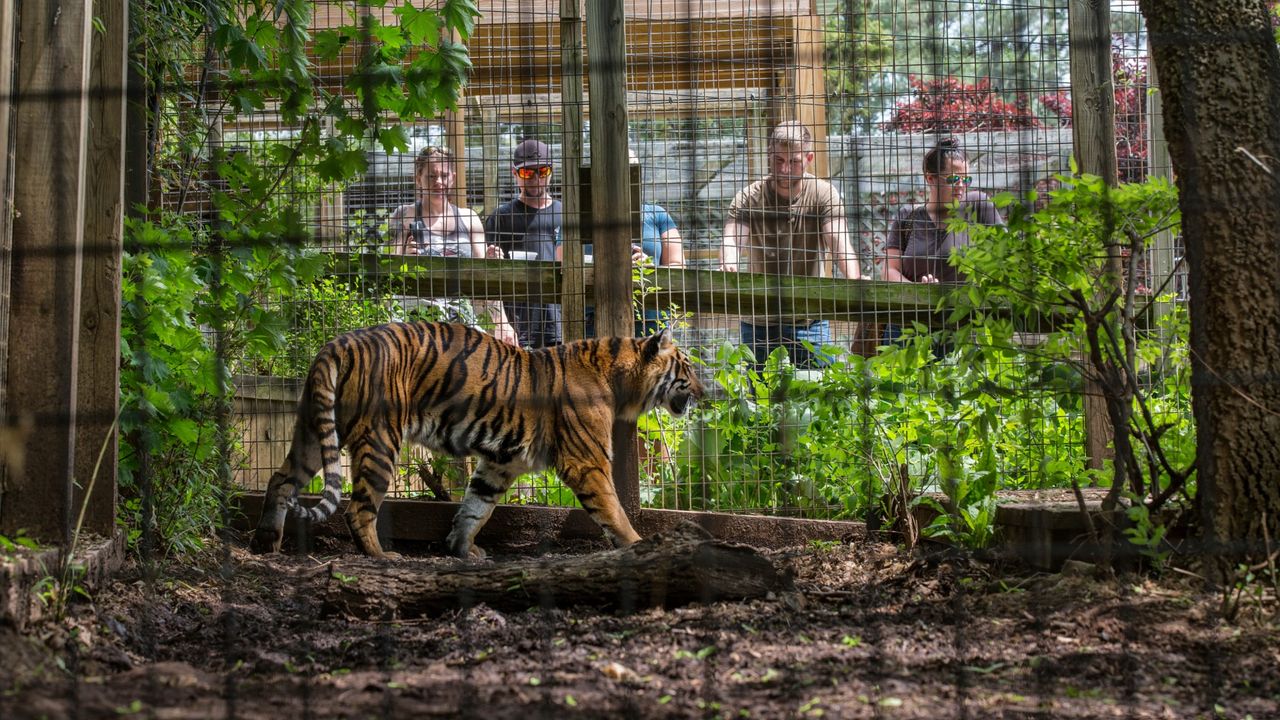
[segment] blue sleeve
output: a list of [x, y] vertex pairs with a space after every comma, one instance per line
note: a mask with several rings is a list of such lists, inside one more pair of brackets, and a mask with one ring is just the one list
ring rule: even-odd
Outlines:
[[676, 223], [670, 214], [662, 206], [652, 205], [647, 207], [651, 212], [653, 223], [659, 238], [666, 233], [676, 227]]

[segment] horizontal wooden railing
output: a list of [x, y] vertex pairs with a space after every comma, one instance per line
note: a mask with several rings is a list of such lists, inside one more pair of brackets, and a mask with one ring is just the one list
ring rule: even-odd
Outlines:
[[[690, 268], [655, 268], [645, 282], [655, 287], [651, 301], [662, 307], [672, 303], [689, 312], [826, 317], [854, 320], [901, 320], [905, 315], [924, 317], [934, 312], [948, 291], [947, 286], [862, 280], [775, 275]], [[562, 268], [557, 262], [390, 255], [366, 253], [331, 253], [333, 272], [359, 274], [366, 285], [386, 293], [422, 297], [461, 297], [477, 299], [507, 299], [525, 297], [555, 298], [561, 293]], [[584, 268], [588, 298], [594, 291], [592, 266]]]
[[[765, 317], [788, 316], [861, 322], [903, 322], [905, 318], [939, 328], [948, 315], [944, 302], [952, 286], [945, 285], [762, 274], [704, 269], [659, 267], [647, 276], [646, 283], [653, 288], [645, 303], [647, 307], [667, 307], [673, 304], [687, 312]], [[508, 300], [519, 298], [545, 298], [547, 302], [558, 302], [564, 270], [558, 262], [417, 256], [337, 252], [328, 254], [335, 274], [359, 274], [366, 287], [386, 293], [404, 296]], [[1017, 324], [1023, 332], [1044, 333], [1061, 324], [1062, 318], [1044, 317], [1034, 321], [1019, 320]], [[1155, 301], [1140, 306], [1136, 317], [1138, 329], [1151, 328], [1160, 309]], [[586, 297], [589, 305], [594, 294], [593, 267], [584, 267]]]

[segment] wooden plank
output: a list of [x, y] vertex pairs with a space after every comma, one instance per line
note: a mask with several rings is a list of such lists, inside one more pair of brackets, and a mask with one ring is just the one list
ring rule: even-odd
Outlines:
[[493, 212], [501, 203], [499, 192], [500, 174], [509, 167], [500, 160], [498, 142], [499, 131], [496, 114], [491, 106], [477, 98], [470, 98], [471, 118], [479, 118], [482, 149], [483, 215]]
[[[1148, 93], [1146, 106], [1148, 125], [1148, 173], [1150, 177], [1161, 177], [1173, 182], [1172, 163], [1163, 125], [1162, 93], [1158, 92], [1159, 84], [1155, 63], [1148, 64], [1148, 86], [1158, 91]], [[1150, 242], [1148, 253], [1153, 290], [1168, 293], [1176, 290], [1173, 278], [1179, 271], [1176, 261], [1177, 255], [1177, 238], [1169, 229], [1159, 233]], [[1173, 303], [1157, 302], [1154, 309], [1158, 317], [1173, 311]], [[1180, 270], [1184, 273], [1188, 270], [1184, 267]]]
[[[17, 0], [0, 0], [0, 423], [7, 417], [7, 379], [9, 338], [10, 284], [12, 264], [12, 252], [13, 149], [10, 140], [12, 107], [15, 19], [17, 11]], [[5, 467], [0, 463], [0, 483], [4, 483]]]
[[[749, 18], [670, 21], [639, 19], [628, 23], [627, 56], [636, 66], [627, 81], [628, 91], [666, 93], [767, 87], [781, 74], [789, 73], [795, 66], [792, 18]], [[548, 93], [562, 86], [558, 15], [549, 15], [510, 25], [480, 25], [467, 43], [473, 65], [468, 84], [468, 93], [473, 96], [515, 96]], [[314, 73], [325, 88], [335, 93], [348, 94], [345, 84], [357, 61], [358, 47], [352, 43], [332, 59], [318, 62]]]
[[[925, 318], [931, 314], [951, 289], [942, 285], [737, 272], [727, 273], [718, 270], [658, 267], [650, 277], [659, 306], [672, 302], [691, 312], [728, 314], [767, 313], [832, 318], [898, 320], [905, 314]], [[419, 297], [463, 297], [481, 299], [528, 297], [532, 293], [562, 293], [561, 272], [556, 262], [343, 253], [331, 253], [331, 274], [359, 274], [373, 291]], [[590, 296], [594, 291], [595, 266], [585, 268], [585, 290]]]
[[91, 21], [89, 4], [37, 0], [22, 5], [17, 24], [14, 139], [15, 157], [13, 180], [14, 216], [8, 376], [23, 381], [9, 384], [9, 406], [34, 414], [35, 426], [25, 446], [26, 466], [21, 477], [10, 477], [0, 507], [0, 533], [10, 534], [23, 527], [40, 542], [67, 542], [72, 520], [71, 491], [75, 466], [76, 414], [79, 342], [86, 147], [88, 114], [84, 99], [88, 91]]
[[586, 275], [583, 242], [581, 169], [584, 151], [582, 139], [584, 104], [583, 20], [577, 0], [562, 0], [560, 48], [561, 62], [562, 154], [561, 171], [563, 180], [562, 193], [562, 261], [563, 285], [561, 295], [564, 340], [568, 342], [585, 337]]
[[[701, 18], [727, 20], [741, 20], [744, 14], [743, 2], [737, 0], [625, 0], [625, 14], [628, 19], [675, 21]], [[493, 25], [556, 20], [564, 5], [563, 0], [482, 0], [475, 4], [481, 15], [477, 22], [477, 30]], [[810, 0], [752, 0], [749, 11], [752, 18], [783, 18], [805, 14], [811, 11]], [[340, 27], [351, 24], [351, 3], [317, 3], [312, 27], [317, 30]], [[381, 7], [361, 6], [360, 10], [379, 18], [384, 23], [396, 22], [394, 11], [400, 4], [388, 4]], [[436, 0], [411, 0], [412, 5], [419, 8], [437, 6]], [[579, 13], [588, 6], [587, 0], [579, 0]]]
[[[717, 537], [766, 548], [779, 548], [803, 545], [815, 540], [865, 539], [865, 525], [859, 522], [655, 509], [643, 509], [633, 514], [628, 511], [633, 526], [642, 537], [648, 537], [683, 522], [693, 522]], [[527, 547], [543, 542], [561, 542], [604, 541], [601, 531], [585, 511], [576, 508], [499, 504], [488, 522], [477, 537], [477, 544], [491, 548], [507, 545]], [[378, 525], [386, 528], [389, 539], [419, 542], [444, 542], [459, 503], [390, 498], [383, 502]], [[246, 493], [235, 499], [237, 512], [231, 514], [240, 529], [251, 530], [262, 510], [262, 493]], [[329, 520], [314, 527], [316, 534], [350, 537], [343, 516], [346, 500]], [[286, 531], [285, 538], [297, 537], [295, 533]]]
[[[625, 40], [625, 24], [621, 0], [607, 0], [592, 4], [587, 19], [587, 45], [592, 58], [588, 71], [592, 115], [591, 134], [591, 188], [621, 189], [629, 186], [628, 133], [625, 81], [627, 70]], [[595, 257], [595, 308], [597, 329], [602, 336], [631, 336], [634, 326], [631, 298], [631, 198], [628, 192], [597, 192], [593, 190], [591, 200], [593, 253]]]
[[[1088, 112], [1075, 112], [1072, 123], [1075, 155], [1081, 171], [1098, 175], [1113, 186], [1117, 180], [1117, 165], [1114, 128], [1114, 97], [1112, 91], [1109, 5], [1088, 0], [1068, 0], [1070, 71], [1073, 108], [1087, 108]], [[1109, 444], [1114, 435], [1100, 387], [1096, 382], [1087, 380], [1084, 394], [1086, 455], [1090, 469], [1102, 469], [1105, 460], [1112, 454]], [[1119, 253], [1113, 251], [1108, 263], [1109, 287], [1114, 287], [1121, 277]]]
[[93, 192], [86, 194], [83, 221], [85, 238], [80, 330], [78, 417], [75, 456], [75, 475], [77, 486], [72, 506], [85, 517], [82, 530], [108, 536], [115, 530], [117, 447], [115, 421], [119, 406], [121, 254], [123, 246], [125, 89], [128, 29], [126, 0], [105, 0], [95, 6], [105, 32], [93, 33], [89, 103], [88, 150], [86, 160], [86, 181]]
[[1089, 110], [1075, 113], [1072, 120], [1075, 156], [1083, 172], [1096, 174], [1114, 183], [1117, 176], [1117, 163], [1115, 151], [1114, 98], [1112, 93], [1110, 17], [1108, 4], [1086, 0], [1070, 0], [1068, 6], [1071, 93], [1073, 107]]
[[825, 49], [823, 20], [815, 15], [807, 15], [796, 19], [794, 31], [794, 57], [790, 72], [795, 109], [794, 117], [809, 128], [814, 138], [815, 161], [811, 171], [819, 178], [829, 178], [829, 158], [827, 132], [824, 49]]
[[[629, 188], [628, 132], [629, 128], [626, 100], [627, 60], [625, 10], [622, 0], [594, 0], [587, 15], [587, 46], [592, 60], [587, 68], [592, 112], [591, 135], [591, 186], [602, 191], [592, 192], [592, 233], [595, 262], [595, 318], [597, 335], [631, 337], [634, 333], [634, 313], [632, 309], [631, 198], [629, 192], [606, 192], [602, 189]], [[612, 429], [613, 481], [620, 504], [629, 515], [637, 514], [640, 504], [636, 421], [616, 419]]]

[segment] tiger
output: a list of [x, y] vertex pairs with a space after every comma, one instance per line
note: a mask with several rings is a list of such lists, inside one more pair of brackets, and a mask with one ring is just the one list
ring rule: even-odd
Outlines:
[[[615, 419], [634, 421], [644, 413], [661, 406], [674, 416], [684, 415], [705, 393], [690, 358], [674, 343], [669, 329], [647, 337], [586, 339], [541, 349], [520, 349], [464, 324], [400, 321], [339, 334], [323, 346], [310, 366], [297, 407], [295, 428], [288, 456], [268, 482], [260, 518], [249, 545], [255, 553], [279, 552], [287, 515], [312, 523], [325, 520], [337, 510], [343, 492], [339, 451], [345, 446], [351, 458], [352, 490], [344, 518], [359, 551], [379, 559], [397, 556], [382, 549], [376, 530], [378, 510], [396, 474], [401, 450], [406, 442], [458, 457], [475, 456], [478, 460], [445, 542], [448, 553], [460, 558], [484, 559], [485, 553], [473, 541], [515, 478], [552, 467], [616, 548], [640, 540], [617, 500], [612, 474], [612, 429]], [[324, 489], [319, 503], [308, 509], [297, 502], [298, 492], [323, 469]]]

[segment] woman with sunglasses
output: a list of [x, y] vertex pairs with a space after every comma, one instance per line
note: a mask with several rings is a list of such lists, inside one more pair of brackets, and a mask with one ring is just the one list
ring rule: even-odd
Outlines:
[[[454, 187], [455, 173], [452, 153], [443, 148], [427, 147], [415, 158], [414, 169], [415, 190], [414, 201], [396, 208], [389, 218], [392, 252], [400, 254], [465, 257], [486, 257], [487, 252], [483, 225], [474, 211], [454, 205], [449, 199]], [[442, 310], [447, 319], [472, 324], [476, 320], [471, 310], [487, 313], [492, 319], [494, 337], [514, 345], [518, 343], [516, 332], [506, 316], [501, 301], [471, 301], [469, 308], [466, 301], [432, 300], [430, 304]]]
[[940, 139], [924, 156], [923, 173], [927, 188], [927, 198], [925, 204], [901, 209], [891, 226], [885, 246], [884, 280], [906, 282], [959, 282], [964, 279], [948, 261], [951, 250], [969, 245], [968, 232], [948, 230], [948, 219], [954, 214], [985, 225], [1003, 225], [1004, 221], [990, 199], [979, 191], [969, 189], [973, 179], [969, 172], [968, 158], [954, 137]]

